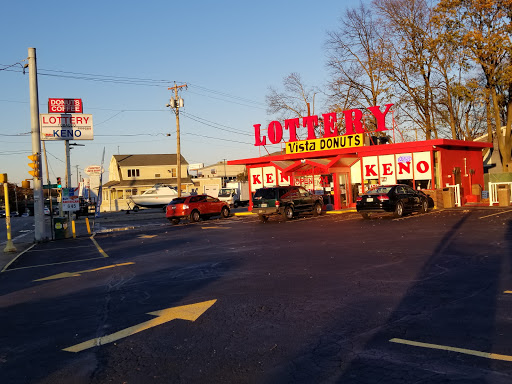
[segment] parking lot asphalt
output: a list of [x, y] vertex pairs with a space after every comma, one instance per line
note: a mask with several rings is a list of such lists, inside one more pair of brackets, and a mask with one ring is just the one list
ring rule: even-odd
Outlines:
[[[510, 263], [512, 208], [437, 210], [396, 219], [388, 215], [365, 220], [353, 212], [334, 213], [318, 217], [300, 217], [289, 222], [278, 216], [263, 224], [253, 215], [171, 225], [158, 212], [139, 215], [119, 213], [97, 222], [95, 237], [109, 256], [105, 257], [88, 237], [43, 243], [18, 259], [6, 274], [1, 274], [4, 329], [0, 352], [6, 379], [20, 379], [12, 382], [66, 383], [82, 375], [87, 383], [124, 382], [200, 382], [272, 383], [276, 382], [397, 383], [506, 383], [512, 381], [510, 308], [512, 287]], [[92, 347], [89, 352], [68, 353], [62, 350], [102, 335], [109, 335], [148, 321], [148, 314], [170, 307], [214, 300], [215, 304], [194, 324], [178, 321], [105, 345]], [[26, 372], [20, 368], [34, 362]]]
[[[92, 237], [95, 233], [101, 233], [135, 229], [141, 225], [147, 225], [152, 222], [161, 221], [165, 216], [161, 209], [143, 209], [137, 212], [130, 211], [108, 212], [101, 213], [98, 217], [80, 217], [75, 220], [75, 238]], [[3, 252], [5, 247], [6, 241], [0, 242], [0, 271], [5, 270], [10, 263], [21, 255], [27, 250], [37, 245], [34, 241], [33, 232], [13, 239], [13, 244], [16, 249], [16, 252]], [[445, 209], [435, 209], [430, 211], [440, 211], [444, 210], [459, 211], [478, 210], [487, 211], [491, 214], [498, 214], [502, 212], [512, 211], [512, 207], [502, 207], [470, 206]], [[43, 243], [55, 241], [64, 246], [66, 245], [66, 241], [74, 237], [70, 225], [66, 239], [52, 240], [52, 229], [49, 223], [49, 217], [46, 217], [46, 229], [49, 239]], [[231, 210], [231, 216], [257, 216], [250, 212], [247, 207], [244, 207]], [[356, 212], [356, 209], [350, 209], [335, 210], [324, 212], [324, 214], [331, 215], [342, 215]]]

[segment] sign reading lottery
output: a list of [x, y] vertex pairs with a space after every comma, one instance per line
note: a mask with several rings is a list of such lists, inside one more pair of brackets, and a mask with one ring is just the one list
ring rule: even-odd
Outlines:
[[49, 98], [48, 103], [48, 113], [83, 113], [83, 104], [81, 99], [73, 99], [53, 98]]
[[[270, 122], [266, 130], [266, 135], [262, 135], [261, 124], [254, 124], [255, 140], [255, 146], [267, 145], [267, 138], [270, 144], [277, 144], [283, 141], [283, 134], [286, 129], [289, 133], [289, 139], [286, 146], [287, 154], [292, 153], [298, 153], [322, 150], [363, 146], [362, 134], [368, 133], [365, 128], [363, 111], [357, 109], [343, 110], [340, 116], [335, 112], [323, 114], [320, 118], [316, 115], [302, 117], [301, 119], [297, 118], [288, 119], [284, 121], [284, 126], [278, 121], [274, 121]], [[379, 106], [368, 107], [367, 109], [371, 114], [376, 124], [375, 132], [379, 132], [389, 130], [386, 126], [386, 116], [393, 104], [386, 104], [382, 112]], [[307, 129], [307, 140], [299, 141], [297, 131], [301, 126]], [[345, 131], [345, 135], [339, 135], [339, 121], [344, 120]], [[315, 130], [320, 126], [323, 126], [322, 138], [317, 138]], [[337, 138], [347, 138], [343, 140]]]
[[40, 122], [41, 140], [93, 140], [93, 120], [91, 114], [40, 114]]

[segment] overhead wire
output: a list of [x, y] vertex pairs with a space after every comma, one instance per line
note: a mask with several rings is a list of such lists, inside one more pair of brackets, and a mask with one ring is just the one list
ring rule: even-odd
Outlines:
[[[93, 74], [78, 72], [38, 68], [38, 75], [67, 78], [82, 80], [121, 84], [145, 86], [153, 86], [162, 87], [174, 82], [166, 79], [155, 79], [97, 74]], [[224, 98], [207, 95], [192, 91], [188, 92], [199, 95], [212, 98], [231, 103], [261, 109], [265, 109], [264, 104], [244, 97], [236, 96], [220, 91], [211, 89], [195, 84], [187, 83], [190, 87], [219, 96]], [[252, 136], [249, 134], [240, 132], [227, 126], [190, 114], [186, 112], [182, 112], [184, 116], [198, 123], [223, 131], [246, 136]], [[162, 112], [166, 110], [129, 110], [125, 109], [121, 110], [96, 108], [90, 109], [117, 111], [119, 112], [105, 120], [94, 125], [100, 125], [114, 118], [124, 112]], [[233, 140], [204, 136], [204, 137], [213, 139], [249, 144]], [[17, 63], [12, 65], [6, 66], [3, 70], [18, 72], [20, 70], [13, 70], [7, 69], [21, 63]], [[113, 136], [137, 136], [135, 135], [110, 135]], [[8, 100], [0, 100], [6, 102], [19, 102]], [[94, 135], [97, 136], [108, 136], [106, 135]], [[11, 136], [21, 136], [19, 135], [8, 135]], [[179, 84], [185, 82], [175, 82]], [[232, 100], [222, 99], [227, 98]]]

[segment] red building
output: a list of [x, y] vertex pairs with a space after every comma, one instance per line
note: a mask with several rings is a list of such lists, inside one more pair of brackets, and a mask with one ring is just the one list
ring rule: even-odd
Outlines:
[[[473, 185], [484, 185], [482, 149], [493, 146], [488, 143], [441, 139], [425, 141], [377, 145], [364, 145], [364, 137], [362, 133], [347, 136], [331, 136], [318, 139], [312, 137], [305, 141], [291, 141], [286, 144], [286, 154], [236, 160], [227, 163], [234, 165], [243, 164], [247, 166], [251, 194], [258, 188], [281, 185], [302, 185], [313, 193], [324, 195], [324, 201], [335, 209], [355, 207], [356, 196], [374, 185], [402, 183], [410, 185], [417, 189], [436, 190], [452, 186], [457, 193], [456, 201], [462, 203], [479, 201], [480, 197], [474, 193]], [[336, 142], [340, 140], [348, 140], [352, 142]]]

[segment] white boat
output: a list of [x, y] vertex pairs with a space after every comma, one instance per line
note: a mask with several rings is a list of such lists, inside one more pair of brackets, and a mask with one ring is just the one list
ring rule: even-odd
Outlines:
[[132, 195], [128, 197], [134, 204], [133, 210], [138, 211], [140, 207], [153, 208], [164, 207], [168, 205], [170, 201], [179, 196], [178, 195], [177, 188], [162, 184], [155, 184], [153, 187], [147, 190], [141, 195]]

